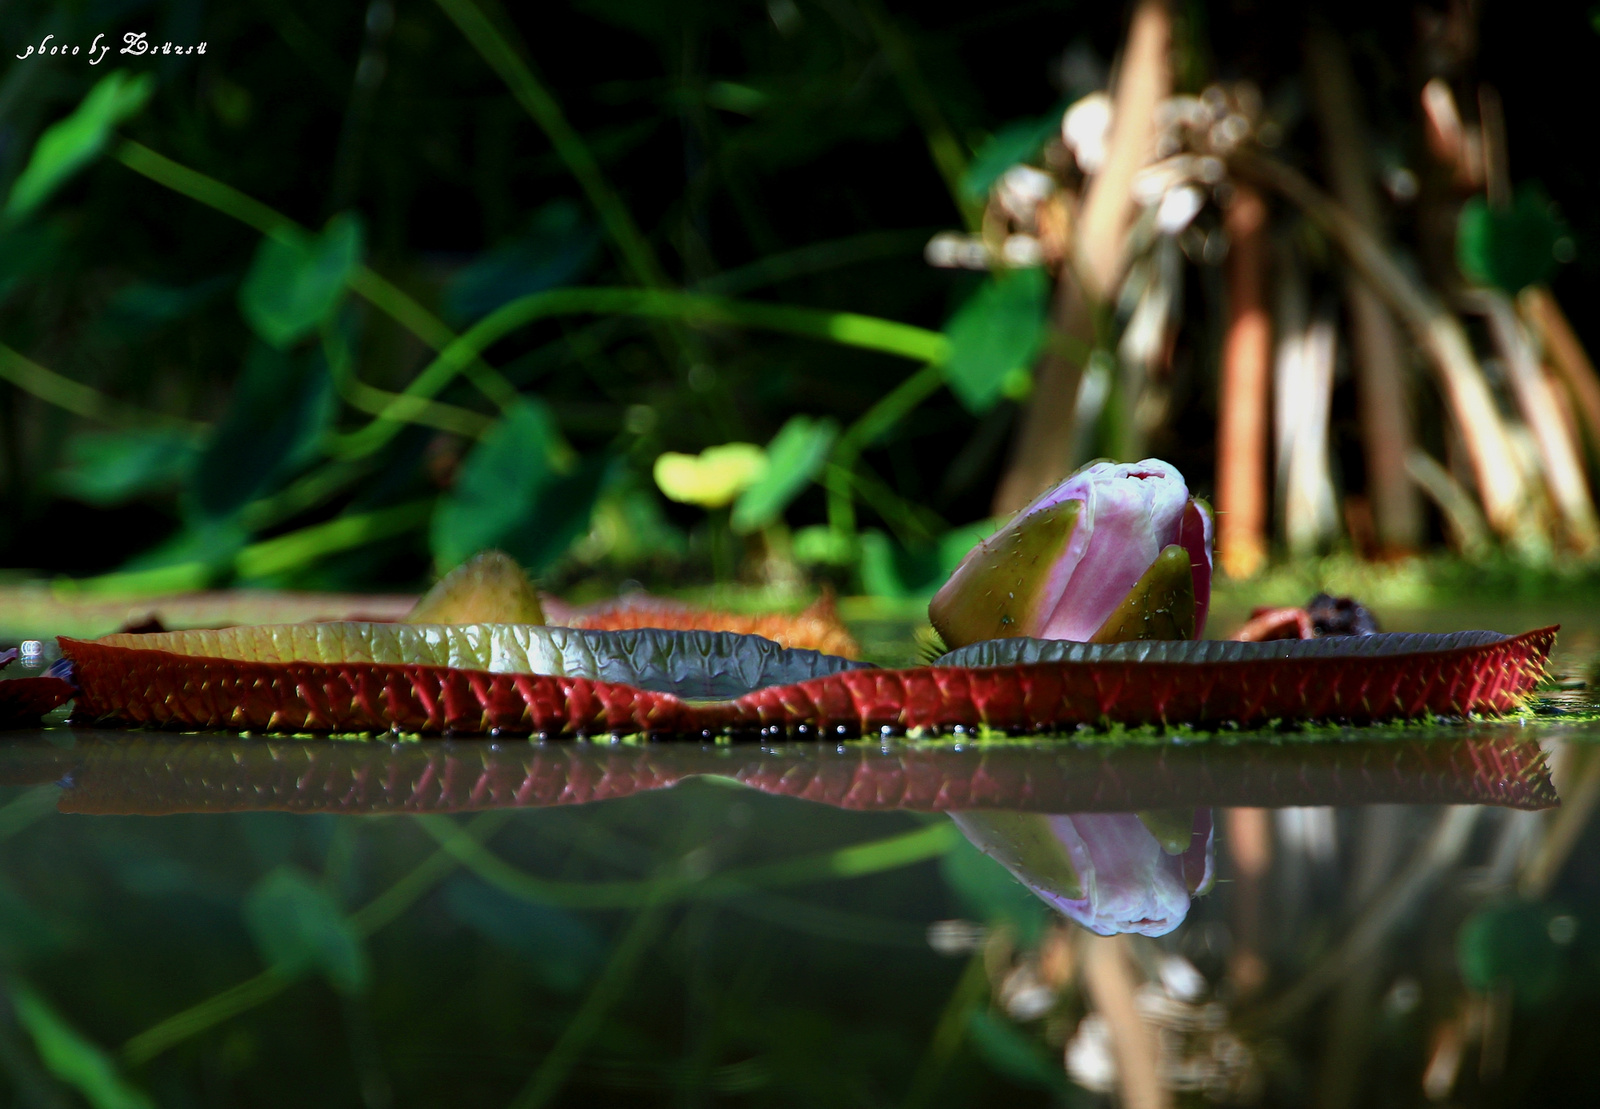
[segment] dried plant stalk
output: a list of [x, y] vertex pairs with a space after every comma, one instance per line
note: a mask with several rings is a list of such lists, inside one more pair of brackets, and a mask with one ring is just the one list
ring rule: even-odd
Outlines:
[[1486, 317], [1491, 333], [1505, 363], [1511, 387], [1534, 438], [1549, 494], [1560, 516], [1572, 547], [1582, 555], [1590, 555], [1600, 548], [1600, 528], [1578, 445], [1570, 438], [1560, 412], [1558, 399], [1540, 367], [1535, 352], [1508, 296], [1497, 291], [1484, 289], [1465, 294], [1466, 304]]
[[[1092, 346], [1097, 306], [1112, 293], [1125, 265], [1126, 232], [1136, 207], [1131, 188], [1134, 173], [1152, 158], [1157, 130], [1155, 107], [1171, 92], [1171, 15], [1165, 0], [1142, 0], [1134, 13], [1115, 86], [1112, 126], [1104, 166], [1088, 185], [1075, 228], [1074, 264], [1061, 268], [1054, 323], [1064, 333]], [[995, 516], [1016, 513], [1045, 488], [1067, 475], [1076, 460], [1069, 455], [1069, 435], [1083, 367], [1078, 360], [1053, 349], [1042, 358], [1029, 404], [1022, 416], [1012, 460], [997, 489], [993, 504]]]
[[1295, 169], [1254, 152], [1242, 151], [1229, 157], [1230, 167], [1239, 177], [1264, 184], [1290, 199], [1334, 242], [1365, 282], [1377, 291], [1406, 325], [1430, 359], [1470, 460], [1479, 498], [1491, 528], [1504, 539], [1529, 539], [1524, 531], [1527, 482], [1521, 465], [1513, 450], [1504, 423], [1460, 321], [1441, 306], [1428, 290], [1418, 286], [1389, 256], [1380, 243], [1341, 206]]
[[1550, 363], [1572, 393], [1596, 456], [1600, 456], [1600, 376], [1555, 298], [1544, 286], [1530, 286], [1519, 295], [1520, 307], [1535, 329]]
[[[1405, 357], [1392, 315], [1370, 285], [1348, 274], [1345, 290], [1350, 316], [1368, 490], [1380, 544], [1387, 549], [1413, 550], [1423, 542], [1421, 507], [1417, 493], [1406, 473], [1406, 458], [1413, 440], [1405, 386]], [[1324, 140], [1324, 161], [1334, 196], [1373, 238], [1383, 241], [1383, 222], [1367, 153], [1369, 145], [1361, 121], [1356, 83], [1343, 44], [1331, 29], [1321, 25], [1312, 31], [1307, 42], [1307, 71]]]

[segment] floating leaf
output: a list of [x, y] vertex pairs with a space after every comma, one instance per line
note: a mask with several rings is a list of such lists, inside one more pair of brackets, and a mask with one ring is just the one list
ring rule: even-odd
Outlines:
[[631, 685], [703, 698], [737, 696], [748, 691], [868, 666], [859, 662], [806, 649], [786, 648], [763, 636], [711, 631], [674, 632], [649, 627], [607, 631], [528, 624], [435, 624], [340, 622], [336, 621], [157, 633], [119, 633], [103, 638], [92, 646], [171, 653], [208, 661], [231, 660], [242, 662], [413, 665], [499, 673], [550, 675]]
[[725, 507], [761, 480], [769, 470], [768, 458], [762, 448], [750, 443], [734, 442], [706, 448], [696, 456], [668, 451], [657, 458], [653, 468], [653, 476], [657, 485], [670, 500], [711, 508]]
[[336, 397], [331, 375], [321, 357], [310, 355], [292, 356], [258, 342], [251, 347], [226, 413], [213, 429], [195, 465], [190, 486], [194, 506], [203, 517], [223, 517], [285, 479], [313, 457], [336, 412]]
[[359, 935], [328, 893], [297, 869], [285, 866], [271, 871], [250, 891], [244, 906], [246, 921], [267, 964], [293, 972], [315, 969], [323, 973], [338, 992], [357, 995], [365, 990], [371, 975], [368, 957]]
[[9, 220], [23, 219], [39, 207], [73, 175], [100, 153], [115, 126], [142, 109], [154, 90], [154, 78], [147, 73], [134, 76], [122, 69], [106, 75], [92, 88], [72, 114], [43, 131], [23, 171], [15, 181], [3, 212]]
[[30, 1035], [46, 1069], [58, 1079], [78, 1091], [93, 1109], [154, 1109], [155, 1102], [120, 1075], [110, 1054], [84, 1036], [67, 1022], [43, 997], [26, 985], [13, 981], [10, 985], [10, 998], [18, 1022]]
[[761, 477], [740, 494], [732, 512], [731, 525], [735, 533], [746, 534], [764, 529], [777, 521], [788, 506], [822, 470], [838, 433], [838, 424], [830, 419], [814, 420], [805, 416], [795, 416], [786, 422], [765, 449], [766, 465]]
[[[74, 664], [82, 717], [146, 724], [341, 732], [383, 730], [463, 734], [716, 733], [834, 735], [955, 727], [1043, 732], [1100, 724], [1254, 727], [1273, 721], [1344, 719], [1361, 722], [1516, 710], [1541, 678], [1556, 628], [1508, 638], [1481, 632], [1442, 648], [1272, 654], [1262, 650], [1297, 644], [1064, 644], [1079, 655], [1064, 661], [880, 670], [818, 656], [815, 664], [831, 671], [793, 684], [766, 684], [738, 697], [737, 687], [771, 680], [763, 662], [741, 653], [716, 658], [715, 633], [591, 633], [517, 625], [319, 625], [107, 637], [95, 643], [61, 638], [62, 651]], [[639, 684], [627, 681], [550, 672], [554, 663], [527, 659], [530, 651], [562, 660], [574, 642], [602, 668], [621, 663], [638, 668]], [[641, 636], [632, 659], [617, 639], [599, 647], [593, 640], [555, 640], [559, 634]], [[402, 642], [427, 649], [433, 664], [394, 652]], [[1248, 658], [1194, 654], [1207, 648], [1254, 649]], [[1359, 639], [1449, 640], [1453, 637], [1371, 636]], [[262, 642], [288, 651], [262, 662]], [[295, 659], [301, 641], [315, 651], [312, 662]], [[707, 676], [706, 686], [686, 685], [688, 672]], [[805, 651], [772, 656], [783, 665]], [[663, 668], [681, 660], [686, 672]]]
[[579, 206], [568, 200], [557, 200], [536, 210], [529, 229], [515, 240], [496, 247], [477, 257], [450, 280], [444, 292], [447, 317], [462, 323], [477, 320], [514, 299], [570, 283], [582, 275], [596, 257], [601, 237]]
[[94, 505], [115, 505], [146, 495], [176, 489], [194, 463], [198, 450], [197, 435], [186, 430], [154, 428], [111, 431], [79, 431], [66, 441], [64, 465], [52, 477], [56, 492]]
[[348, 212], [334, 216], [320, 235], [310, 235], [293, 228], [263, 239], [238, 294], [242, 314], [258, 335], [273, 346], [284, 350], [317, 329], [331, 315], [343, 295], [347, 281], [360, 263], [363, 249], [363, 232], [359, 219]]
[[1457, 233], [1457, 261], [1466, 277], [1483, 284], [1492, 285], [1514, 294], [1526, 286], [1546, 280], [1561, 262], [1571, 258], [1572, 242], [1568, 228], [1543, 190], [1535, 184], [1520, 188], [1510, 209], [1492, 209], [1482, 197], [1473, 197], [1464, 204], [1459, 217]]
[[597, 454], [574, 466], [547, 407], [535, 400], [523, 397], [469, 452], [451, 489], [441, 498], [432, 520], [431, 547], [440, 568], [452, 568], [474, 553], [489, 548], [502, 549], [537, 575], [561, 556], [587, 526], [609, 468], [608, 459]]
[[1012, 388], [1009, 378], [1027, 371], [1044, 338], [1050, 279], [1042, 268], [1027, 268], [1000, 272], [990, 276], [952, 318], [944, 329], [951, 348], [943, 367], [946, 380], [957, 397], [974, 413], [986, 412]]

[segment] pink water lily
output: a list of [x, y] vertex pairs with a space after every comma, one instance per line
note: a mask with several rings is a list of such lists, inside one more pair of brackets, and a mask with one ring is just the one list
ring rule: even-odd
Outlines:
[[1134, 933], [1156, 937], [1170, 932], [1186, 919], [1192, 896], [1208, 892], [1214, 880], [1213, 825], [1210, 808], [1195, 810], [1186, 835], [1157, 835], [1148, 816], [1132, 813], [1086, 813], [1054, 815], [976, 811], [952, 814], [955, 823], [975, 846], [999, 862], [1045, 902], [1097, 934]]
[[[1179, 471], [1161, 460], [1149, 459], [1132, 464], [1100, 462], [1085, 467], [1034, 501], [968, 555], [930, 604], [930, 619], [951, 648], [984, 639], [1018, 636], [1082, 641], [1130, 638], [1198, 638], [1203, 631], [1211, 585], [1213, 520], [1208, 505], [1191, 497]], [[1192, 587], [1193, 621], [1161, 622], [1161, 634], [1130, 634], [1107, 625], [1140, 586], [1148, 590], [1134, 600], [1156, 606], [1172, 596], [1172, 576], [1181, 572], [1186, 561], [1189, 577], [1184, 594]]]

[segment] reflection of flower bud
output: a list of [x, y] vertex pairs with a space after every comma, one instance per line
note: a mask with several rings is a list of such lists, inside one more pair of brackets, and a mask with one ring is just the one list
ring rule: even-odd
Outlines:
[[[1156, 937], [1172, 931], [1187, 917], [1191, 895], [1207, 893], [1214, 879], [1211, 810], [1204, 808], [1195, 810], [1188, 839], [1153, 833], [1145, 818], [1133, 813], [1088, 813], [1057, 815], [1012, 812], [978, 811], [951, 814], [956, 824], [979, 849], [998, 861], [1048, 904], [1102, 936], [1129, 931]], [[1156, 830], [1170, 833], [1168, 814], [1161, 814]]]
[[1156, 459], [1132, 464], [1098, 463], [1084, 468], [1039, 498], [968, 555], [930, 604], [930, 619], [949, 649], [988, 639], [1022, 636], [1063, 640], [1182, 639], [1198, 637], [1203, 630], [1210, 591], [1212, 518], [1205, 503], [1191, 498], [1183, 479], [1173, 467]]

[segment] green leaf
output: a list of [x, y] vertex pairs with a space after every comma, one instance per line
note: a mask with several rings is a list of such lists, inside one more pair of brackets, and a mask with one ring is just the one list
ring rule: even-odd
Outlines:
[[480, 550], [499, 547], [535, 574], [549, 567], [587, 527], [598, 495], [611, 469], [609, 458], [597, 454], [574, 466], [547, 407], [524, 397], [481, 439], [464, 460], [453, 487], [440, 500], [432, 520], [431, 545], [438, 567], [448, 570]]
[[293, 972], [316, 969], [325, 975], [337, 991], [347, 994], [364, 993], [370, 979], [370, 964], [359, 934], [329, 894], [298, 869], [286, 866], [270, 871], [248, 894], [244, 908], [246, 922], [266, 963]]
[[952, 391], [974, 413], [986, 412], [1015, 386], [1008, 380], [1018, 371], [1026, 373], [1044, 338], [1050, 281], [1042, 268], [1029, 268], [994, 273], [955, 314], [944, 329], [951, 349], [942, 369]]
[[1058, 111], [1039, 118], [1015, 121], [1002, 127], [979, 148], [961, 181], [961, 190], [969, 201], [982, 202], [996, 180], [1012, 166], [1033, 159], [1061, 125], [1062, 112]]
[[485, 252], [455, 274], [446, 287], [444, 300], [447, 317], [461, 323], [475, 321], [514, 299], [573, 282], [590, 266], [598, 253], [601, 235], [577, 204], [569, 200], [557, 200], [537, 209], [525, 234]]
[[154, 1102], [144, 1093], [127, 1082], [120, 1074], [110, 1055], [75, 1029], [41, 996], [20, 982], [12, 982], [10, 993], [17, 1020], [29, 1033], [45, 1067], [55, 1077], [78, 1091], [94, 1109], [154, 1109]]
[[115, 126], [144, 107], [154, 89], [154, 78], [148, 73], [133, 76], [120, 69], [104, 76], [90, 91], [72, 114], [43, 131], [26, 165], [12, 187], [3, 213], [8, 220], [23, 219], [32, 213], [80, 169], [100, 153]]
[[474, 879], [459, 879], [446, 887], [444, 900], [452, 916], [527, 963], [545, 987], [561, 993], [575, 993], [598, 967], [604, 955], [604, 945], [594, 928], [578, 916], [556, 906], [538, 905], [519, 900]]
[[792, 540], [792, 552], [797, 561], [805, 565], [824, 565], [847, 566], [858, 557], [858, 545], [856, 537], [824, 525], [813, 525], [796, 530]]
[[94, 325], [100, 337], [112, 342], [124, 342], [149, 336], [170, 324], [193, 315], [233, 284], [233, 278], [228, 275], [218, 275], [187, 286], [176, 286], [145, 282], [134, 282], [118, 290], [107, 303], [104, 311]]
[[1062, 1093], [1066, 1092], [1067, 1083], [1063, 1067], [1039, 1040], [1028, 1036], [1008, 1020], [987, 1010], [975, 1009], [968, 1014], [966, 1029], [969, 1041], [977, 1054], [997, 1072], [1020, 1084]]
[[730, 525], [737, 534], [748, 534], [769, 527], [779, 519], [788, 506], [822, 470], [839, 432], [837, 423], [830, 419], [814, 420], [805, 416], [795, 416], [786, 422], [766, 448], [767, 465], [762, 477], [740, 495], [733, 508]]
[[1457, 937], [1457, 961], [1463, 980], [1471, 989], [1484, 993], [1500, 983], [1510, 984], [1517, 1005], [1538, 1005], [1550, 999], [1573, 974], [1572, 940], [1575, 933], [1573, 918], [1554, 905], [1530, 903], [1518, 899], [1494, 902], [1479, 909], [1464, 921]]
[[698, 505], [710, 509], [725, 507], [761, 480], [771, 468], [765, 451], [751, 443], [731, 442], [705, 448], [697, 456], [669, 451], [658, 456], [653, 467], [653, 476], [658, 488], [671, 500]]
[[260, 337], [278, 349], [287, 348], [313, 332], [332, 314], [343, 295], [347, 281], [359, 265], [363, 251], [363, 231], [359, 218], [347, 212], [333, 216], [321, 234], [313, 237], [293, 228], [263, 240], [240, 289], [239, 304], [245, 319]]
[[1569, 231], [1554, 205], [1536, 183], [1518, 189], [1512, 208], [1501, 210], [1490, 208], [1482, 196], [1470, 198], [1463, 207], [1458, 220], [1457, 241], [1458, 263], [1464, 275], [1481, 284], [1492, 285], [1514, 295], [1526, 286], [1547, 280], [1561, 261], [1570, 260], [1573, 247]]
[[982, 521], [950, 530], [934, 542], [903, 547], [877, 529], [868, 529], [861, 534], [859, 542], [860, 566], [863, 589], [868, 595], [892, 598], [929, 598], [942, 586], [969, 551], [979, 542], [993, 533], [997, 525], [995, 521]]
[[336, 413], [337, 400], [331, 375], [319, 354], [294, 357], [258, 342], [251, 347], [227, 411], [213, 429], [195, 464], [189, 488], [195, 509], [204, 517], [222, 517], [275, 486], [314, 458]]
[[94, 505], [114, 505], [153, 493], [176, 490], [193, 464], [199, 447], [195, 433], [177, 429], [137, 429], [113, 431], [85, 431], [74, 434], [65, 443], [64, 462], [51, 479], [57, 493]]

